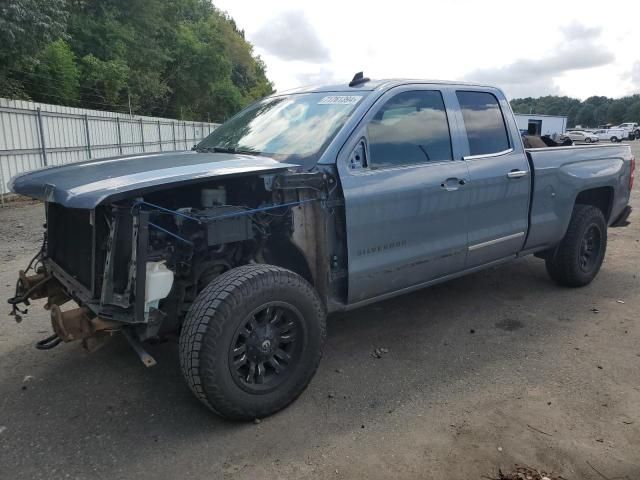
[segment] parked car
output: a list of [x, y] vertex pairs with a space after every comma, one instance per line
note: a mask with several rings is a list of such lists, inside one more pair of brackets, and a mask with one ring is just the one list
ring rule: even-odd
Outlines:
[[609, 141], [613, 143], [620, 142], [625, 138], [627, 138], [628, 134], [626, 131], [620, 128], [611, 128], [609, 129], [603, 129], [594, 131], [593, 135], [597, 136], [599, 140], [605, 141]]
[[619, 125], [615, 128], [624, 129], [627, 133], [627, 138], [631, 140], [640, 139], [640, 127], [638, 123], [631, 122], [627, 122]]
[[628, 145], [566, 146], [525, 149], [506, 96], [498, 88], [469, 84], [407, 80], [371, 81], [358, 73], [351, 83], [278, 93], [249, 106], [223, 124], [189, 152], [167, 152], [85, 161], [19, 175], [10, 182], [11, 191], [44, 201], [46, 216], [45, 243], [29, 268], [19, 274], [16, 296], [9, 300], [17, 316], [27, 301], [46, 297], [54, 333], [37, 344], [45, 350], [64, 342], [81, 341], [91, 351], [119, 333], [127, 339], [147, 366], [155, 364], [142, 342], [179, 332], [179, 361], [187, 384], [203, 405], [226, 418], [247, 420], [267, 416], [287, 406], [305, 389], [319, 365], [326, 337], [326, 313], [349, 310], [452, 279], [526, 255], [543, 258], [550, 277], [562, 286], [579, 287], [589, 284], [600, 270], [606, 251], [608, 227], [626, 226], [635, 164]]
[[564, 135], [569, 138], [575, 142], [588, 143], [599, 142], [599, 137], [593, 133], [588, 132], [583, 130], [567, 131]]

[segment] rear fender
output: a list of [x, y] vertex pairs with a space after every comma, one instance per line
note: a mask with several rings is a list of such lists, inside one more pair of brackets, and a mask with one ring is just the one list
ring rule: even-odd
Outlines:
[[[554, 246], [563, 238], [568, 227], [575, 204], [582, 199], [597, 199], [596, 206], [600, 206], [601, 196], [584, 192], [595, 191], [610, 191], [607, 211], [603, 212], [606, 218], [615, 218], [628, 202], [628, 195], [622, 195], [626, 190], [625, 161], [621, 157], [593, 158], [595, 152], [602, 156], [611, 150], [598, 147], [569, 147], [574, 149], [567, 158], [575, 157], [575, 161], [556, 167], [558, 161], [557, 154], [565, 154], [566, 149], [549, 149], [532, 151], [534, 166], [534, 175], [530, 233], [525, 246], [525, 250]], [[581, 154], [592, 157], [583, 160], [579, 158]], [[556, 150], [556, 156], [548, 150]], [[604, 150], [597, 153], [595, 149]], [[585, 203], [594, 204], [591, 200]]]

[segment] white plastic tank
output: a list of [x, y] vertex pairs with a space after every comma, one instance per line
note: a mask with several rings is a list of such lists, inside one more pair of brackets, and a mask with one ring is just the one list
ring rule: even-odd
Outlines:
[[163, 260], [158, 262], [147, 262], [146, 267], [145, 298], [145, 313], [147, 313], [151, 307], [157, 308], [160, 300], [167, 297], [172, 287], [174, 275], [172, 271], [167, 268]]

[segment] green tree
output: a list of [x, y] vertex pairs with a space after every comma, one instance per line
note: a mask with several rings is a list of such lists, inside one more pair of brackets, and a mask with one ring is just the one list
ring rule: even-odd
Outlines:
[[[266, 68], [232, 18], [217, 9], [207, 0], [14, 0], [6, 4], [0, 2], [0, 41], [0, 57], [3, 61], [0, 71], [0, 95], [38, 98], [51, 103], [76, 104], [86, 107], [128, 111], [129, 103], [134, 113], [191, 119], [221, 121], [249, 103], [272, 92], [273, 86], [266, 76]], [[16, 73], [9, 75], [8, 64]]]
[[596, 126], [598, 122], [596, 118], [596, 107], [591, 104], [584, 104], [580, 109], [577, 114], [575, 123], [584, 126], [582, 127]]
[[63, 103], [67, 105], [77, 105], [80, 98], [79, 85], [80, 72], [76, 62], [75, 56], [70, 47], [64, 40], [60, 39], [49, 44], [38, 54], [33, 72], [27, 75], [31, 85], [30, 89], [32, 98], [37, 101], [46, 102]]
[[117, 59], [105, 61], [101, 60], [90, 53], [82, 58], [83, 76], [83, 83], [86, 89], [83, 100], [92, 108], [97, 108], [102, 107], [117, 109], [125, 104], [123, 98], [126, 98], [127, 92], [128, 80], [130, 71], [128, 66], [123, 59]]
[[625, 114], [625, 118], [630, 120], [624, 120], [626, 121], [632, 121], [640, 124], [640, 96], [637, 95], [633, 97], [637, 97], [639, 98], [629, 105]]
[[0, 0], [0, 96], [28, 98], [27, 87], [24, 80], [24, 71], [30, 71], [36, 61], [36, 57], [40, 51], [53, 41], [64, 37], [68, 13], [65, 0]]
[[537, 98], [519, 98], [511, 100], [512, 107], [515, 113], [535, 114], [566, 115], [568, 126], [580, 125], [591, 127], [609, 123], [617, 124], [625, 122], [640, 122], [640, 95], [633, 96], [614, 99], [601, 96], [590, 97], [583, 101], [569, 97], [549, 96]]
[[625, 121], [625, 117], [627, 109], [627, 107], [623, 101], [619, 100], [615, 100], [610, 103], [607, 109], [607, 114], [608, 122], [616, 124], [619, 124]]

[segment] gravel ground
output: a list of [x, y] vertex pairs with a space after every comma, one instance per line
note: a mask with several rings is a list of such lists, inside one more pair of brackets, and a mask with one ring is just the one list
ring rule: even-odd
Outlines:
[[[330, 319], [326, 354], [312, 385], [290, 408], [257, 424], [226, 423], [208, 412], [193, 397], [179, 374], [176, 343], [157, 344], [149, 349], [160, 365], [147, 370], [121, 338], [93, 354], [87, 354], [76, 344], [66, 344], [46, 353], [33, 349], [33, 343], [49, 334], [49, 319], [38, 300], [20, 325], [4, 314], [0, 323], [0, 479], [172, 479], [176, 478], [241, 479], [270, 478], [481, 479], [521, 464], [571, 479], [640, 479], [640, 195], [636, 187], [632, 199], [635, 211], [627, 228], [610, 230], [608, 255], [600, 275], [590, 286], [575, 290], [560, 288], [549, 282], [542, 261], [529, 258]], [[0, 299], [11, 297], [15, 275], [39, 246], [42, 217], [40, 204], [18, 204], [0, 210]]]

